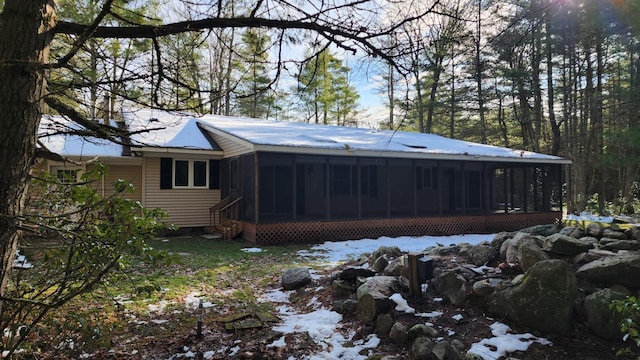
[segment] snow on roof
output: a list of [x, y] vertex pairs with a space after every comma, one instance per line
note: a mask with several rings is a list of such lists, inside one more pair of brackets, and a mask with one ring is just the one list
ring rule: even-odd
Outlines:
[[[261, 120], [248, 118], [207, 115], [199, 117], [193, 115], [146, 109], [122, 111], [129, 130], [136, 132], [131, 138], [133, 147], [154, 147], [208, 150], [219, 150], [209, 140], [200, 127], [208, 131], [247, 142], [256, 150], [294, 152], [302, 150], [311, 151], [338, 151], [348, 155], [356, 152], [360, 155], [369, 156], [391, 155], [401, 157], [450, 158], [476, 160], [489, 160], [564, 163], [569, 164], [569, 160], [560, 157], [452, 139], [432, 134], [358, 128], [290, 122]], [[101, 140], [86, 140], [78, 136], [56, 135], [48, 138], [45, 144], [63, 155], [119, 156], [121, 146]], [[47, 132], [47, 127], [41, 126], [41, 134]]]
[[274, 121], [216, 116], [204, 116], [199, 120], [207, 130], [214, 132], [220, 131], [253, 144], [256, 149], [262, 146], [288, 148], [304, 148], [370, 152], [374, 155], [384, 153], [395, 153], [399, 156], [416, 155], [425, 155], [425, 157], [452, 156], [470, 158], [492, 158], [506, 160], [524, 159], [531, 161], [571, 163], [568, 160], [555, 156], [452, 139], [433, 134], [370, 129], [301, 123], [295, 122], [278, 122]]

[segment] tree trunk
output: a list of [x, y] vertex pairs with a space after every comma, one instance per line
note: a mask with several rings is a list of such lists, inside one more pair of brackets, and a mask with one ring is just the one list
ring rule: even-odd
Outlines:
[[[18, 240], [18, 233], [29, 177], [29, 172], [35, 158], [37, 128], [41, 117], [41, 100], [46, 90], [44, 70], [41, 65], [47, 61], [52, 28], [55, 22], [55, 4], [51, 0], [36, 1], [6, 0], [0, 18], [0, 258], [2, 262], [0, 269], [0, 297], [4, 296], [12, 267]], [[4, 310], [0, 300], [0, 314]]]

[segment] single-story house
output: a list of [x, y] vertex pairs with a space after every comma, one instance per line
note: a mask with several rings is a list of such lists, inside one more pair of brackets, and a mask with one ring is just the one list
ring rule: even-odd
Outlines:
[[[104, 195], [110, 195], [108, 184], [119, 177], [132, 182], [137, 190], [132, 196], [148, 207], [160, 207], [169, 212], [168, 221], [180, 227], [195, 227], [222, 232], [226, 238], [241, 235], [244, 239], [261, 244], [338, 240], [385, 236], [494, 232], [553, 222], [562, 217], [562, 166], [570, 164], [570, 160], [560, 157], [451, 139], [431, 134], [426, 134], [207, 115], [197, 116], [148, 110], [125, 111], [119, 120], [135, 133], [120, 144], [60, 134], [43, 137], [42, 141], [48, 148], [74, 160], [88, 160], [96, 157], [111, 169], [100, 185]], [[54, 173], [75, 175], [82, 168], [72, 164], [50, 162], [47, 167]], [[40, 134], [55, 133], [52, 119], [44, 117]]]

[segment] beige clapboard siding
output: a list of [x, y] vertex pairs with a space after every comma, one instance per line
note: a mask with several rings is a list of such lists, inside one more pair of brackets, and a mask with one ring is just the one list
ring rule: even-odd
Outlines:
[[143, 202], [147, 208], [160, 208], [166, 210], [170, 217], [164, 221], [182, 227], [194, 227], [209, 226], [209, 208], [220, 201], [220, 190], [198, 189], [160, 189], [160, 158], [156, 157], [146, 157], [143, 161], [143, 166], [145, 186], [145, 192]]
[[142, 201], [142, 170], [140, 165], [109, 165], [109, 170], [104, 178], [103, 193], [105, 197], [112, 196], [115, 192], [113, 184], [116, 180], [121, 179], [132, 184], [136, 190], [132, 193], [125, 193], [124, 197], [134, 201]]
[[252, 151], [252, 149], [248, 147], [237, 141], [232, 141], [229, 137], [223, 136], [219, 134], [212, 133], [211, 135], [216, 143], [223, 149], [224, 153], [224, 158], [229, 158], [234, 157], [248, 153]]

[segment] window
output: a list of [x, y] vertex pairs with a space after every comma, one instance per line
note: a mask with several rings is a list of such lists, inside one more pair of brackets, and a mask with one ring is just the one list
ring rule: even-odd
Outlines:
[[181, 187], [198, 188], [203, 188], [208, 187], [208, 161], [204, 160], [174, 160], [173, 173], [173, 186], [177, 188]]
[[80, 179], [81, 174], [82, 176], [82, 169], [77, 167], [55, 166], [50, 167], [50, 173], [56, 176], [60, 183], [67, 184], [72, 184], [77, 183]]

